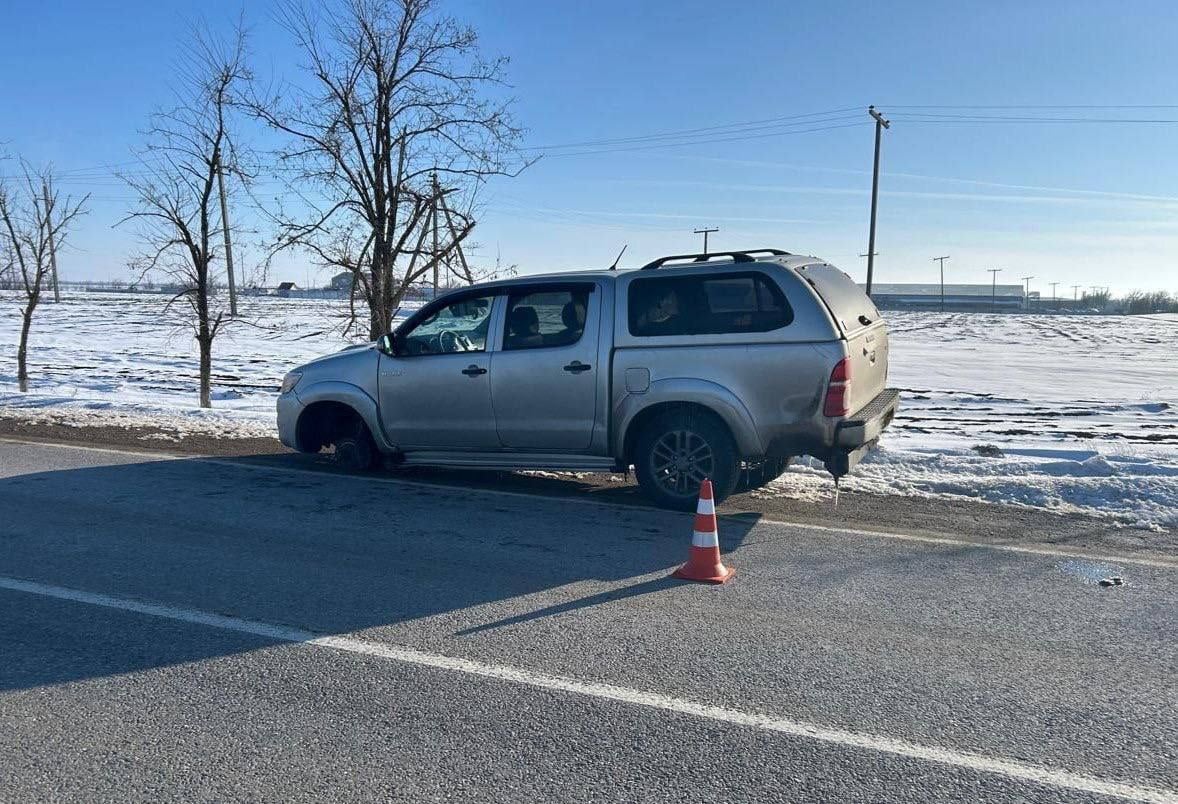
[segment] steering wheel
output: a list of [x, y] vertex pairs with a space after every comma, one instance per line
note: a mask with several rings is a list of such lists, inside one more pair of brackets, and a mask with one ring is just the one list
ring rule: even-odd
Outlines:
[[454, 332], [450, 330], [443, 330], [437, 335], [439, 346], [441, 351], [446, 353], [463, 352], [472, 350], [473, 345], [469, 339], [465, 335]]

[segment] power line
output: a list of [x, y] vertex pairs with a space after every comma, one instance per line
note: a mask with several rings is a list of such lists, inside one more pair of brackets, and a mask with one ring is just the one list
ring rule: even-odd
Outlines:
[[1171, 124], [1178, 123], [1178, 118], [1127, 118], [1105, 117], [1057, 117], [1035, 116], [977, 115], [937, 114], [902, 113], [895, 118], [911, 123], [975, 123], [979, 124], [1034, 123], [1083, 124], [1099, 123], [1122, 124]]
[[1178, 109], [1178, 105], [1154, 104], [1088, 104], [1066, 105], [1061, 104], [1047, 105], [1022, 104], [1006, 105], [912, 105], [888, 104], [889, 108], [898, 109], [1029, 109], [1034, 110], [1059, 109]]
[[716, 133], [741, 133], [736, 131], [723, 131], [727, 129], [745, 129], [746, 127], [767, 128], [784, 124], [788, 121], [803, 121], [807, 124], [826, 121], [806, 120], [806, 118], [824, 118], [838, 115], [847, 116], [852, 112], [857, 112], [860, 107], [847, 107], [825, 111], [748, 121], [741, 121], [725, 124], [616, 138], [592, 140], [577, 142], [530, 146], [524, 150], [550, 150], [577, 147], [585, 147], [614, 144], [624, 144], [646, 140], [675, 138], [709, 132]]
[[671, 142], [636, 146], [588, 150], [545, 154], [549, 157], [582, 156], [630, 151], [636, 151], [716, 143], [744, 141], [772, 137], [819, 132], [852, 127], [858, 127], [870, 124], [863, 122], [848, 122], [842, 124], [813, 128], [772, 132], [754, 135], [691, 140], [679, 142]]

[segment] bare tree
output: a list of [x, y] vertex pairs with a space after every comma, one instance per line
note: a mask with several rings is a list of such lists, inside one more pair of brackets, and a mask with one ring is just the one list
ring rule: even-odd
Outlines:
[[201, 407], [210, 407], [212, 348], [226, 315], [216, 296], [216, 243], [223, 236], [217, 185], [219, 171], [234, 172], [243, 180], [249, 179], [238, 167], [228, 121], [232, 109], [231, 98], [250, 78], [246, 64], [245, 34], [240, 24], [229, 39], [223, 41], [200, 29], [193, 35], [193, 44], [182, 60], [176, 107], [153, 115], [139, 169], [122, 176], [137, 198], [134, 206], [122, 223], [132, 222], [145, 248], [131, 264], [140, 277], [160, 272], [180, 288], [168, 306], [181, 305], [199, 348], [199, 397]]
[[[515, 174], [524, 167], [516, 150], [521, 131], [510, 116], [510, 99], [496, 98], [502, 87], [506, 59], [482, 60], [475, 31], [434, 10], [434, 0], [339, 0], [331, 4], [304, 5], [292, 0], [283, 7], [282, 19], [306, 57], [307, 86], [251, 96], [246, 102], [251, 112], [288, 140], [277, 160], [295, 207], [277, 210], [278, 248], [304, 247], [322, 265], [353, 272], [355, 292], [368, 306], [368, 335], [374, 339], [389, 331], [394, 312], [409, 287], [428, 273], [472, 232], [474, 221], [470, 199], [487, 176]], [[437, 247], [424, 241], [424, 222], [443, 184], [466, 195], [452, 226], [454, 235]]]
[[11, 265], [15, 282], [23, 294], [22, 320], [17, 356], [19, 389], [25, 393], [28, 389], [27, 350], [32, 321], [39, 303], [46, 278], [52, 270], [55, 246], [60, 248], [66, 241], [70, 227], [84, 211], [88, 195], [77, 201], [58, 195], [51, 167], [37, 172], [22, 160], [22, 177], [9, 186], [0, 179], [0, 221], [3, 227], [0, 239], [0, 265]]

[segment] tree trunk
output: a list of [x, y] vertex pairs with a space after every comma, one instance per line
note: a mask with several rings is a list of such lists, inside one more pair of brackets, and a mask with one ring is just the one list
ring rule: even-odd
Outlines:
[[375, 341], [382, 337], [389, 332], [382, 324], [382, 313], [380, 309], [380, 301], [377, 299], [371, 299], [370, 306], [369, 339]]
[[[211, 408], [211, 363], [212, 341], [205, 332], [198, 340], [200, 355], [199, 359], [200, 385], [200, 408]], [[207, 326], [202, 324], [202, 329], [207, 330]]]
[[194, 261], [196, 272], [196, 288], [195, 309], [197, 320], [196, 338], [199, 346], [199, 385], [200, 407], [211, 408], [211, 356], [214, 332], [210, 324], [208, 300], [208, 273], [209, 259], [207, 245], [207, 224], [203, 230], [204, 234], [202, 241], [204, 248]]
[[28, 340], [33, 314], [33, 308], [30, 304], [23, 313], [21, 330], [17, 354], [19, 391], [28, 392], [27, 351]]
[[388, 307], [389, 288], [393, 281], [391, 261], [388, 254], [387, 244], [378, 241], [373, 245], [372, 268], [369, 303], [370, 313], [370, 340], [376, 340], [389, 333], [391, 322], [391, 311]]

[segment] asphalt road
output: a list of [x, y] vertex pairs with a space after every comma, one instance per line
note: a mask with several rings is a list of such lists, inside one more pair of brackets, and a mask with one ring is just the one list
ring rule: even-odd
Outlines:
[[[1178, 801], [1178, 558], [1093, 546], [1089, 557], [1027, 537], [1021, 549], [944, 537], [877, 535], [739, 517], [721, 519], [721, 544], [738, 577], [721, 588], [668, 580], [690, 542], [691, 516], [615, 505], [309, 472], [240, 461], [165, 458], [0, 441], [0, 801], [36, 800], [889, 801]], [[1095, 581], [1114, 574], [1126, 585], [1105, 588]]]

